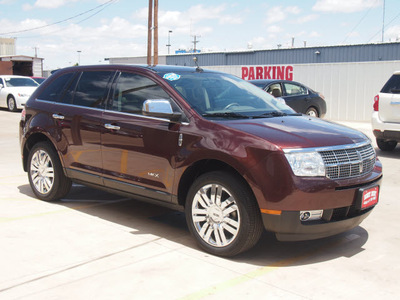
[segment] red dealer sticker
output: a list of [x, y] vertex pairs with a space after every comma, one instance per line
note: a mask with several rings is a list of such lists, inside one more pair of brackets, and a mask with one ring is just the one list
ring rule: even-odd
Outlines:
[[361, 209], [365, 209], [374, 205], [377, 204], [378, 200], [379, 192], [379, 186], [375, 186], [375, 187], [367, 189], [363, 191], [362, 196]]

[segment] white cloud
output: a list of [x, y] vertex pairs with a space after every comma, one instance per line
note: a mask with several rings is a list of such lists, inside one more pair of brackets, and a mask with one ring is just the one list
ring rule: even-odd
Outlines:
[[46, 8], [51, 9], [60, 7], [64, 5], [69, 2], [75, 2], [78, 0], [50, 0], [52, 1], [46, 0], [37, 0], [34, 5], [34, 7], [41, 8]]
[[381, 5], [382, 0], [318, 0], [312, 9], [315, 11], [328, 12], [335, 13], [339, 12], [344, 13], [350, 13], [364, 10], [369, 8], [374, 7]]
[[278, 26], [274, 25], [271, 26], [270, 25], [267, 29], [267, 32], [270, 33], [277, 33], [282, 32], [282, 28]]
[[295, 6], [288, 6], [290, 7], [286, 7], [285, 10], [287, 13], [294, 14], [299, 14], [301, 11], [299, 7]]
[[243, 24], [243, 19], [241, 17], [229, 16], [224, 16], [219, 20], [220, 24]]
[[22, 5], [22, 9], [25, 11], [29, 11], [29, 10], [33, 9], [33, 6], [27, 3]]
[[274, 6], [276, 7], [269, 8], [266, 14], [266, 18], [265, 23], [268, 24], [276, 23], [282, 21], [286, 19], [291, 15], [296, 15], [300, 13], [302, 11], [296, 6], [283, 7], [281, 6]]
[[276, 6], [278, 7], [273, 7], [267, 11], [266, 16], [266, 24], [270, 24], [279, 22], [283, 20], [287, 17], [287, 15], [284, 10], [281, 6]]
[[385, 41], [399, 41], [400, 39], [400, 25], [396, 25], [391, 27], [390, 27], [385, 30]]
[[302, 24], [313, 21], [319, 18], [319, 15], [313, 14], [309, 14], [311, 15], [307, 15], [299, 18], [295, 21], [295, 23], [300, 24]]
[[314, 38], [322, 36], [317, 32], [315, 31], [312, 31], [309, 35], [309, 37]]

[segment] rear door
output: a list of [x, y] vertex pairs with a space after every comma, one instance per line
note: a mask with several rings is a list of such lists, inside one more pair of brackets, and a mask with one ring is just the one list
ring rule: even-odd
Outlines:
[[113, 76], [115, 72], [111, 71], [86, 71], [84, 72], [78, 72], [69, 84], [61, 98], [61, 102], [55, 104], [53, 108], [53, 118], [57, 124], [60, 134], [60, 138], [63, 142], [59, 146], [67, 172], [70, 177], [98, 184], [102, 184], [102, 166], [101, 145], [102, 115], [104, 111], [104, 101], [108, 95], [109, 90]]
[[396, 73], [391, 77], [382, 89], [379, 95], [379, 116], [382, 121], [387, 122], [391, 122], [400, 123], [400, 73], [398, 74]]
[[308, 95], [308, 90], [303, 86], [293, 83], [284, 82], [283, 85], [283, 90], [284, 92], [283, 97], [285, 100], [287, 105], [288, 105], [292, 108], [297, 112], [301, 113], [305, 113], [308, 107], [308, 103], [310, 100], [309, 93]]
[[104, 172], [104, 183], [108, 187], [164, 201], [171, 201], [171, 195], [174, 176], [174, 166], [179, 140], [180, 124], [172, 124], [167, 120], [160, 118], [149, 117], [142, 114], [142, 108], [144, 100], [157, 99], [168, 99], [177, 110], [177, 107], [166, 91], [154, 81], [142, 75], [130, 72], [121, 72], [114, 85], [113, 92], [106, 110], [103, 116], [103, 124], [102, 145]]

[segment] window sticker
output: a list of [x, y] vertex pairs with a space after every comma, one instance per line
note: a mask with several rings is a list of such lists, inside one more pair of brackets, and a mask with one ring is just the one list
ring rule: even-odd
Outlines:
[[170, 81], [174, 81], [179, 80], [181, 76], [177, 74], [173, 73], [168, 73], [164, 75], [163, 78]]

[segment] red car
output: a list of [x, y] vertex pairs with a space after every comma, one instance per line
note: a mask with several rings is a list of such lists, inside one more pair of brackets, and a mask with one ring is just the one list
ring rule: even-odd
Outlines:
[[264, 229], [274, 232], [279, 240], [304, 240], [330, 236], [353, 228], [369, 215], [378, 201], [382, 167], [368, 138], [358, 131], [297, 113], [257, 87], [232, 75], [195, 68], [168, 66], [149, 66], [105, 65], [67, 68], [55, 73], [38, 88], [25, 105], [20, 124], [20, 138], [23, 167], [27, 173], [31, 187], [37, 197], [46, 201], [54, 201], [66, 196], [73, 181], [145, 201], [150, 201], [185, 211], [189, 229], [200, 246], [210, 253], [223, 256], [232, 256], [247, 250], [256, 244]]

